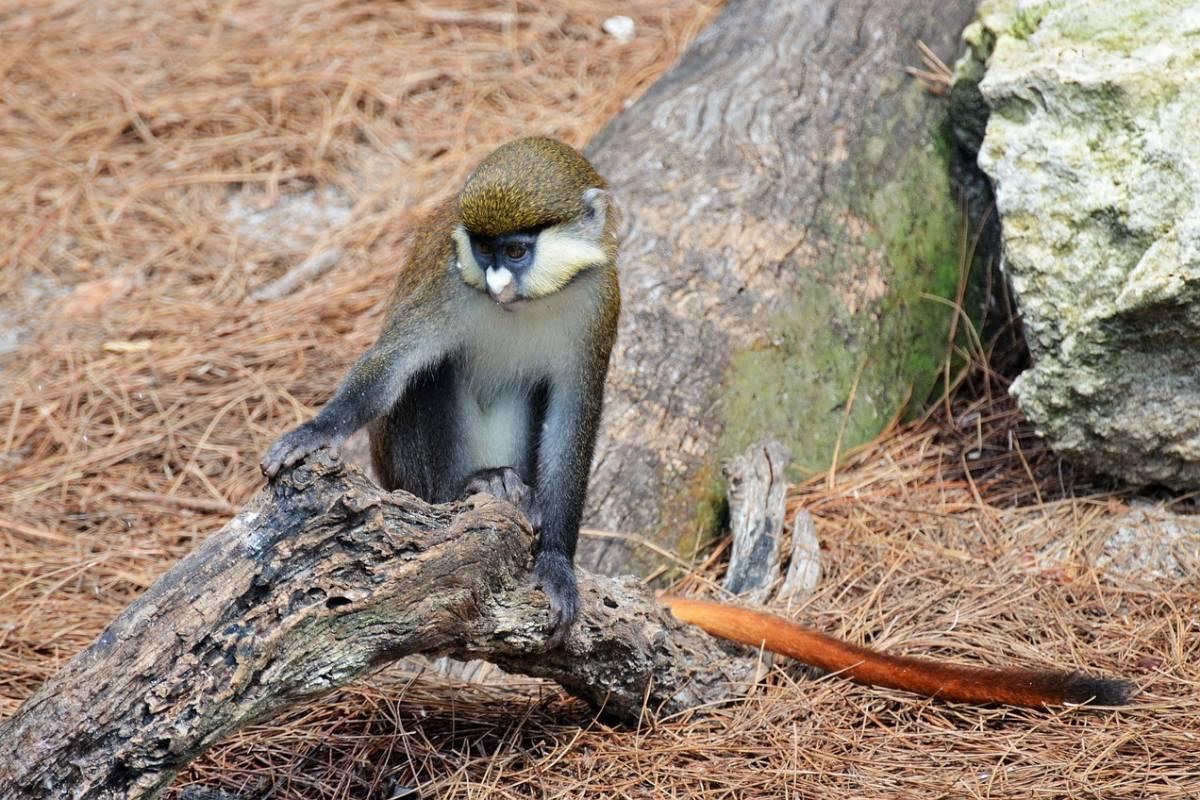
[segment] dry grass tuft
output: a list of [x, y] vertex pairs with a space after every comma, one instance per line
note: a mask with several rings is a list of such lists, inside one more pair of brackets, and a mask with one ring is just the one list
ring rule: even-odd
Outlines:
[[[580, 145], [660, 72], [714, 11], [714, 0], [483, 4], [356, 2], [139, 3], [77, 0], [0, 11], [0, 214], [0, 312], [30, 327], [27, 342], [5, 365], [0, 417], [0, 716], [7, 714], [167, 566], [218, 525], [261, 484], [255, 461], [270, 437], [307, 413], [373, 335], [403, 227], [495, 143], [516, 133], [552, 133]], [[1135, 707], [1114, 713], [969, 708], [813, 678], [789, 665], [775, 667], [748, 699], [631, 729], [611, 729], [547, 684], [468, 685], [393, 670], [219, 744], [179, 781], [287, 800], [400, 797], [404, 786], [445, 797], [1194, 797], [1199, 793], [1200, 575], [1142, 580], [1095, 568], [1095, 556], [1128, 504], [1079, 483], [1037, 441], [1001, 393], [976, 391], [852, 454], [839, 471], [796, 487], [790, 502], [811, 512], [824, 545], [825, 577], [817, 594], [790, 614], [844, 637], [903, 652], [990, 663], [1077, 667], [1133, 678], [1142, 692]], [[254, 305], [246, 297], [309, 255], [341, 250], [339, 266], [311, 287], [276, 302]], [[600, 33], [602, 18], [619, 12], [637, 19], [638, 39], [623, 47]], [[721, 569], [715, 556], [682, 583], [700, 588]]]

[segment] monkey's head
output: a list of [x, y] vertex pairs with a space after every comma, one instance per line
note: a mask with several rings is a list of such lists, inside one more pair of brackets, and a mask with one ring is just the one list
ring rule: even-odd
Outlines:
[[465, 283], [485, 292], [502, 306], [555, 293], [586, 269], [613, 261], [614, 253], [606, 223], [609, 209], [605, 182], [583, 156], [569, 146], [549, 138], [523, 138], [504, 144], [484, 159], [469, 176], [458, 198], [459, 222], [453, 230], [460, 272]]

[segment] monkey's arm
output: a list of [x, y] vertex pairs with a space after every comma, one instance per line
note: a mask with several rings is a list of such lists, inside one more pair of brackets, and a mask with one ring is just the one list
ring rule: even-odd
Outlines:
[[696, 625], [716, 637], [781, 654], [858, 683], [893, 688], [942, 699], [979, 704], [1000, 704], [1033, 707], [1052, 705], [1091, 703], [1110, 706], [1127, 704], [1133, 687], [1125, 681], [1063, 672], [1018, 668], [1000, 669], [956, 665], [925, 659], [889, 655], [845, 642], [771, 614], [682, 597], [660, 597], [660, 602], [668, 607], [678, 620]]
[[378, 340], [348, 371], [330, 400], [315, 417], [285, 433], [270, 446], [261, 461], [262, 472], [269, 478], [320, 448], [337, 449], [347, 437], [393, 406], [413, 374], [449, 353], [449, 343], [441, 322], [446, 317], [415, 299], [397, 301]]
[[603, 373], [598, 379], [593, 375], [573, 386], [560, 384], [552, 386], [539, 448], [536, 495], [541, 514], [541, 527], [538, 551], [534, 567], [535, 578], [550, 600], [553, 631], [547, 642], [549, 648], [556, 648], [565, 638], [578, 610], [578, 594], [573, 567], [573, 561], [585, 499], [593, 447], [600, 414], [600, 393], [603, 389]]

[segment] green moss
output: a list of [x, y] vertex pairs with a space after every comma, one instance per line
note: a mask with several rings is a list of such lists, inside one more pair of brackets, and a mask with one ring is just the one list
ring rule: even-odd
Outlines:
[[1127, 54], [1150, 41], [1173, 38], [1175, 21], [1173, 15], [1164, 12], [1164, 6], [1161, 0], [1123, 0], [1119, 3], [1098, 4], [1094, 7], [1075, 10], [1073, 14], [1064, 14], [1056, 20], [1055, 31], [1066, 40], [1117, 53]]
[[[832, 280], [813, 279], [795, 305], [766, 322], [761, 345], [732, 354], [723, 401], [724, 428], [718, 455], [725, 459], [765, 436], [779, 437], [792, 451], [794, 468], [802, 475], [826, 470], [834, 457], [876, 437], [895, 416], [910, 414], [922, 406], [935, 382], [947, 353], [946, 338], [952, 311], [948, 305], [923, 295], [954, 298], [959, 276], [959, 210], [950, 190], [945, 126], [940, 125], [930, 146], [912, 149], [898, 170], [886, 166], [894, 148], [869, 141], [862, 150], [861, 175], [892, 176], [863, 202], [851, 203], [846, 215], [819, 215], [816, 227], [829, 241], [844, 242], [829, 261], [805, 267]], [[888, 289], [873, 307], [850, 311], [829, 285], [838, 286], [847, 270], [859, 269], [882, 249], [888, 264], [881, 265]], [[837, 219], [869, 222], [869, 229], [856, 235]], [[873, 178], [852, 179], [851, 185], [873, 185]]]
[[685, 493], [685, 505], [680, 516], [687, 520], [680, 523], [680, 533], [676, 545], [677, 552], [684, 558], [691, 558], [708, 550], [728, 519], [728, 506], [724, 480], [716, 464], [709, 463], [693, 476]]
[[[700, 557], [713, 546], [728, 520], [728, 506], [725, 483], [716, 461], [705, 464], [692, 475], [686, 486], [665, 501], [658, 535], [654, 537], [656, 541], [664, 542], [684, 559]], [[674, 563], [663, 560], [658, 554], [646, 549], [636, 549], [631, 553], [627, 567], [640, 574], [646, 574], [657, 568], [666, 567], [660, 579], [668, 583], [682, 576]]]
[[1016, 125], [1025, 124], [1036, 111], [1036, 107], [1031, 101], [1017, 97], [1010, 97], [992, 107], [991, 112]]
[[733, 354], [729, 368], [724, 401], [725, 424], [719, 454], [723, 459], [736, 454], [768, 434], [779, 438], [792, 450], [793, 464], [803, 475], [826, 469], [837, 446], [839, 429], [845, 424], [844, 441], [859, 442], [863, 434], [880, 429], [887, 422], [886, 412], [879, 409], [874, 397], [857, 398], [848, 418], [844, 409], [858, 370], [854, 345], [837, 334], [837, 326], [829, 327], [829, 310], [836, 302], [823, 287], [813, 287], [802, 302], [767, 325], [774, 333], [769, 344]]
[[[899, 348], [892, 354], [900, 359], [901, 368], [897, 378], [913, 387], [904, 414], [911, 415], [924, 405], [947, 354], [947, 336], [954, 309], [932, 297], [954, 300], [961, 272], [960, 260], [962, 227], [961, 210], [952, 196], [949, 174], [949, 127], [942, 125], [929, 151], [917, 154], [900, 170], [898, 179], [882, 187], [871, 200], [872, 219], [883, 235], [885, 248], [895, 284], [883, 304], [883, 325], [877, 345], [890, 342]], [[880, 380], [890, 379], [886, 369]]]

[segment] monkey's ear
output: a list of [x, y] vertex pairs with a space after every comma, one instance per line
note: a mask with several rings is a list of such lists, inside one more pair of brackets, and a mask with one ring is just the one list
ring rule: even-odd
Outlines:
[[609, 192], [601, 188], [593, 187], [585, 190], [582, 195], [582, 201], [584, 205], [584, 212], [581, 219], [581, 224], [584, 232], [594, 240], [598, 240], [603, 233], [608, 217], [612, 200]]

